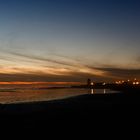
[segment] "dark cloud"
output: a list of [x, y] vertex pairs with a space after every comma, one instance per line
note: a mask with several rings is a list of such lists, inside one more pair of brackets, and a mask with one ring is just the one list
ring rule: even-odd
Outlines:
[[49, 62], [62, 65], [71, 66], [76, 66], [74, 64], [67, 62], [65, 62], [61, 60], [57, 61], [59, 60], [50, 59], [46, 58], [43, 56], [40, 57], [40, 56], [31, 55], [25, 54], [14, 52], [9, 52], [10, 54], [21, 57], [27, 58], [33, 60], [40, 61]]
[[115, 79], [128, 78], [133, 78], [135, 77], [140, 78], [140, 69], [135, 70], [133, 69], [127, 69], [109, 68], [96, 68], [96, 69], [104, 71], [107, 74], [103, 76], [99, 76], [92, 74], [88, 73], [76, 72], [71, 72], [70, 75], [57, 75], [41, 73], [29, 73], [27, 74], [23, 73], [17, 74], [0, 74], [0, 81], [8, 82], [12, 81], [16, 81], [33, 82], [33, 81], [38, 82], [86, 82], [87, 77], [88, 78], [90, 78], [94, 81], [114, 81]]
[[139, 62], [140, 64], [140, 56], [137, 57], [137, 62]]
[[3, 82], [20, 81], [27, 82], [31, 82], [35, 81], [36, 82], [86, 82], [87, 78], [90, 78], [94, 80], [95, 81], [99, 81], [103, 80], [103, 78], [99, 76], [88, 74], [86, 73], [74, 72], [69, 75], [54, 75], [48, 74], [38, 73], [24, 74], [26, 73], [14, 74], [0, 74], [0, 81]]
[[107, 72], [108, 76], [116, 78], [134, 78], [135, 77], [140, 78], [140, 69], [128, 69], [114, 68], [98, 68], [96, 69], [101, 70]]

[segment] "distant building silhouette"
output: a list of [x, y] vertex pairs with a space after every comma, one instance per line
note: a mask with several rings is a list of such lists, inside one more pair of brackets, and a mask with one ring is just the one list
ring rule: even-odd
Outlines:
[[87, 86], [90, 87], [91, 85], [91, 79], [88, 79], [87, 82]]

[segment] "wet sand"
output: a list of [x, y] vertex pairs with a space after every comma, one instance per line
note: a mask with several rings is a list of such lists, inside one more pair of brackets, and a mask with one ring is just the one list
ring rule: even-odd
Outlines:
[[132, 91], [128, 93], [104, 94], [94, 94], [92, 95], [90, 94], [73, 97], [67, 99], [59, 100], [44, 102], [36, 102], [28, 103], [0, 105], [0, 121], [1, 125], [15, 126], [16, 125], [29, 127], [40, 126], [40, 128], [43, 124], [45, 126], [53, 122], [66, 122], [75, 121], [90, 122], [90, 123], [100, 119], [103, 120], [106, 118], [112, 118], [118, 116], [118, 117], [123, 116], [123, 115], [128, 116], [132, 114], [134, 115], [138, 115], [139, 114], [140, 106], [140, 96], [139, 91], [135, 92], [136, 91]]

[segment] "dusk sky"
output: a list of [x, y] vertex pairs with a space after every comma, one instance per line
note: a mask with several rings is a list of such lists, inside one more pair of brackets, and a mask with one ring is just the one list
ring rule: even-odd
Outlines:
[[72, 81], [70, 82], [79, 81], [84, 81], [89, 77], [96, 81], [104, 80], [106, 81], [110, 80], [134, 78], [140, 78], [140, 0], [0, 0], [0, 81]]

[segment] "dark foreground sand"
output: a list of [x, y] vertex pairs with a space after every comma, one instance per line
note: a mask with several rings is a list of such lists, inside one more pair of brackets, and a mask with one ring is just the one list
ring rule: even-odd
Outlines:
[[125, 114], [125, 117], [130, 117], [128, 116], [133, 115], [137, 116], [139, 114], [140, 108], [140, 96], [139, 92], [132, 91], [129, 93], [119, 93], [113, 94], [83, 95], [67, 99], [52, 101], [46, 102], [42, 102], [26, 103], [18, 104], [0, 105], [0, 124], [11, 126], [15, 125], [33, 127], [33, 126], [37, 126], [48, 125], [49, 123], [56, 122], [62, 122], [79, 121], [84, 122], [88, 121], [88, 123], [95, 122], [97, 121], [95, 120], [102, 120], [115, 117], [122, 118]]

